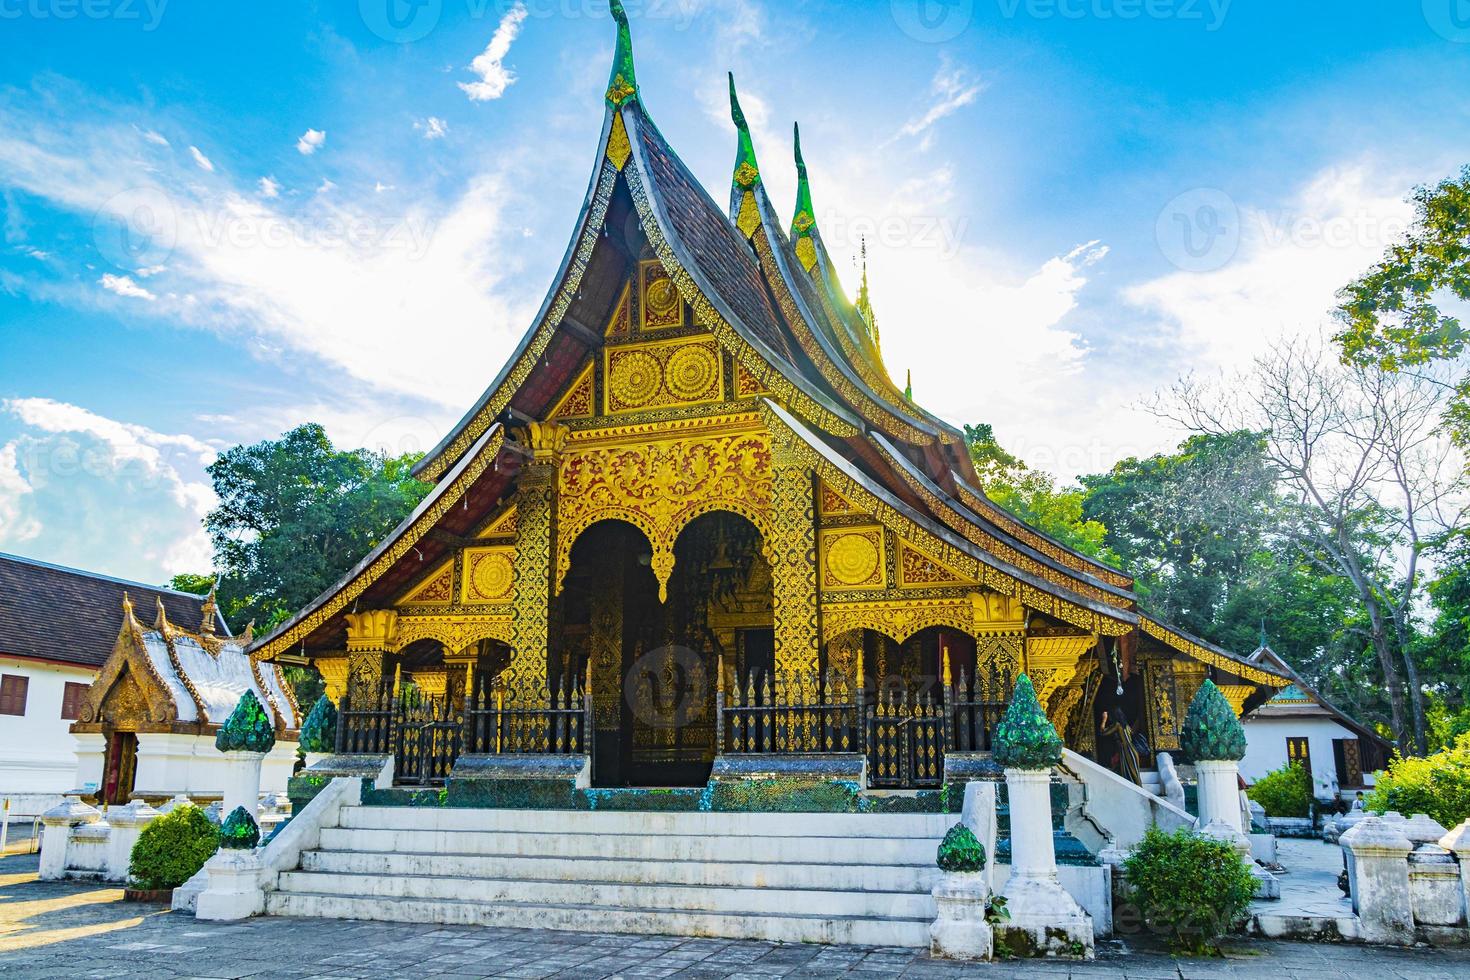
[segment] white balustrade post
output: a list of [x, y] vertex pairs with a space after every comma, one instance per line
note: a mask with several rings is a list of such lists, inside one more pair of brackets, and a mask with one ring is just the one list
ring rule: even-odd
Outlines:
[[1022, 929], [1032, 945], [1029, 955], [1072, 953], [1092, 958], [1095, 938], [1091, 918], [1058, 882], [1051, 802], [1051, 770], [1005, 769], [1011, 845], [1011, 874], [1003, 889], [1009, 914], [1008, 935]]
[[109, 809], [108, 821], [112, 829], [108, 844], [108, 851], [106, 876], [108, 880], [126, 881], [129, 877], [131, 853], [143, 829], [159, 816], [159, 812], [142, 800], [135, 800], [124, 806]]
[[42, 814], [41, 819], [44, 826], [39, 872], [40, 880], [58, 880], [65, 877], [68, 845], [72, 829], [78, 825], [94, 823], [100, 819], [100, 812], [77, 797], [68, 797], [65, 801]]
[[1467, 819], [1440, 839], [1439, 844], [1453, 854], [1456, 859], [1460, 876], [1461, 898], [1461, 917], [1466, 926], [1470, 930], [1470, 819]]
[[223, 767], [225, 782], [220, 818], [226, 817], [238, 807], [243, 806], [253, 819], [258, 818], [258, 813], [262, 762], [268, 753], [245, 751], [229, 751], [222, 753], [226, 761]]
[[1341, 844], [1350, 850], [1352, 857], [1350, 872], [1352, 896], [1366, 942], [1391, 945], [1412, 945], [1415, 940], [1408, 858], [1413, 846], [1396, 825], [1375, 816], [1364, 819], [1341, 837]]

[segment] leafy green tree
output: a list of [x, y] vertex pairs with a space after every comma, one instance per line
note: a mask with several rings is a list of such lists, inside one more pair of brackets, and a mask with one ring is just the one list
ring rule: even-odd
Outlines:
[[167, 587], [176, 591], [197, 595], [206, 595], [215, 584], [215, 576], [206, 574], [182, 573], [172, 577]]
[[965, 432], [970, 454], [986, 495], [996, 504], [1050, 537], [1081, 553], [1109, 563], [1116, 563], [1117, 557], [1105, 546], [1106, 527], [1084, 516], [1085, 492], [1080, 488], [1058, 489], [1052, 475], [1030, 469], [1024, 462], [1000, 446], [989, 423], [974, 426], [966, 425]]
[[[1470, 166], [1466, 166], [1458, 177], [1415, 189], [1411, 198], [1415, 208], [1415, 221], [1402, 241], [1388, 249], [1382, 260], [1341, 291], [1336, 316], [1343, 329], [1337, 337], [1347, 358], [1361, 364], [1374, 363], [1390, 372], [1435, 361], [1459, 359], [1466, 351], [1470, 335], [1457, 317], [1441, 309], [1443, 299], [1470, 301]], [[1446, 414], [1451, 430], [1463, 446], [1470, 438], [1470, 379], [1462, 379]]]
[[204, 520], [215, 551], [215, 566], [223, 573], [218, 593], [229, 624], [237, 631], [253, 620], [259, 632], [274, 628], [331, 585], [374, 548], [416, 507], [429, 488], [409, 474], [417, 455], [393, 457], [363, 449], [342, 451], [334, 447], [321, 426], [307, 423], [275, 439], [227, 450], [208, 469], [220, 503]]

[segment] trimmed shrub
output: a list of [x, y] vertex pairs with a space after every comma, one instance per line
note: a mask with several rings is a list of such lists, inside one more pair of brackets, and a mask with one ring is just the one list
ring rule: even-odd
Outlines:
[[975, 837], [971, 830], [962, 824], [956, 824], [947, 832], [938, 849], [937, 864], [942, 871], [959, 873], [978, 872], [984, 870], [987, 859], [984, 847]]
[[1231, 844], [1184, 828], [1168, 834], [1153, 827], [1123, 864], [1127, 891], [1149, 927], [1170, 935], [1176, 948], [1203, 953], [1242, 918], [1255, 893], [1255, 881], [1248, 867]]
[[300, 737], [300, 746], [303, 751], [311, 753], [329, 753], [335, 751], [337, 719], [337, 710], [328, 697], [324, 693], [313, 706], [302, 726]]
[[1213, 681], [1206, 679], [1189, 705], [1180, 735], [1181, 749], [1190, 761], [1238, 761], [1244, 758], [1246, 750], [1246, 740], [1244, 729], [1229, 702]]
[[1308, 817], [1312, 815], [1312, 807], [1315, 802], [1312, 777], [1300, 763], [1291, 763], [1282, 768], [1269, 773], [1247, 789], [1247, 794], [1250, 799], [1261, 804], [1269, 817]]
[[1032, 683], [1024, 672], [1019, 678], [1010, 704], [996, 731], [993, 749], [993, 761], [1002, 768], [1031, 770], [1050, 769], [1062, 761], [1063, 743], [1040, 705]]
[[228, 850], [250, 850], [257, 846], [260, 839], [259, 828], [254, 818], [243, 806], [239, 806], [226, 817], [219, 830], [220, 846]]
[[193, 876], [216, 851], [219, 843], [218, 829], [205, 815], [202, 809], [192, 805], [182, 805], [144, 826], [130, 855], [129, 876], [134, 886], [141, 889], [156, 890], [176, 888]]
[[222, 752], [236, 751], [269, 752], [276, 742], [273, 722], [252, 690], [246, 690], [229, 717], [216, 734], [216, 748]]
[[1461, 735], [1454, 747], [1425, 757], [1396, 757], [1379, 777], [1375, 789], [1365, 798], [1365, 809], [1381, 813], [1393, 810], [1410, 817], [1416, 813], [1426, 813], [1446, 827], [1453, 828], [1470, 817], [1470, 735]]

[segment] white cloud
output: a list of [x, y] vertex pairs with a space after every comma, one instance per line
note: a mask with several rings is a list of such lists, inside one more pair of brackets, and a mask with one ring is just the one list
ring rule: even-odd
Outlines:
[[441, 118], [431, 116], [423, 121], [414, 123], [414, 130], [422, 132], [424, 140], [434, 140], [441, 139], [447, 135], [449, 128], [449, 124]]
[[278, 198], [280, 193], [281, 185], [271, 176], [262, 176], [258, 182], [258, 188], [260, 196], [264, 198], [271, 199]]
[[1168, 342], [1177, 346], [1182, 360], [1200, 370], [1230, 369], [1243, 365], [1272, 339], [1284, 333], [1316, 332], [1331, 314], [1337, 290], [1375, 262], [1408, 227], [1413, 209], [1402, 193], [1422, 176], [1380, 172], [1364, 162], [1323, 169], [1281, 207], [1239, 206], [1239, 245], [1217, 270], [1202, 272], [1174, 272], [1127, 288], [1124, 300], [1161, 320]]
[[159, 433], [144, 426], [114, 421], [73, 405], [42, 398], [23, 398], [0, 401], [0, 408], [23, 427], [18, 435], [0, 448], [0, 547], [24, 545], [27, 553], [47, 559], [149, 581], [163, 581], [176, 572], [208, 569], [212, 552], [200, 522], [216, 500], [202, 468], [214, 459], [214, 449], [192, 436]]
[[296, 145], [298, 152], [303, 155], [312, 155], [325, 145], [327, 137], [326, 132], [309, 128], [299, 139]]
[[479, 76], [481, 81], [458, 84], [471, 101], [489, 101], [501, 98], [516, 79], [515, 73], [504, 66], [504, 61], [520, 32], [522, 23], [529, 14], [523, 3], [518, 2], [502, 18], [486, 49], [470, 63], [468, 70]]
[[942, 63], [931, 83], [931, 96], [935, 100], [926, 111], [905, 123], [888, 143], [907, 137], [927, 136], [929, 130], [938, 122], [959, 110], [973, 103], [984, 88], [983, 84], [975, 80], [963, 69]]
[[143, 138], [154, 145], [168, 147], [171, 145], [167, 139], [159, 133], [151, 129], [142, 131]]
[[135, 273], [141, 278], [150, 278], [166, 271], [167, 267], [162, 264], [140, 268]]
[[374, 191], [379, 194], [396, 189], [394, 185], [389, 185], [385, 184], [381, 181], [377, 181], [374, 187]]
[[156, 297], [153, 293], [139, 285], [130, 277], [111, 274], [104, 274], [98, 281], [103, 288], [120, 296], [154, 301]]
[[208, 172], [215, 172], [215, 167], [211, 160], [206, 156], [195, 146], [190, 145], [189, 150], [196, 164], [202, 169]]

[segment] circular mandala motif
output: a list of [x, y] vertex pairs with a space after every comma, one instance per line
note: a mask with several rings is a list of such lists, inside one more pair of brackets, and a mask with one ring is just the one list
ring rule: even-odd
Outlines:
[[662, 374], [657, 358], [645, 351], [630, 351], [617, 358], [611, 370], [611, 382], [614, 392], [625, 406], [637, 407], [647, 404], [657, 396], [661, 388]]
[[879, 557], [877, 546], [871, 538], [855, 533], [836, 538], [828, 547], [826, 561], [828, 571], [837, 582], [848, 585], [859, 585], [868, 584], [878, 571]]
[[483, 598], [498, 598], [507, 594], [510, 590], [512, 582], [512, 563], [505, 554], [489, 554], [481, 557], [475, 562], [471, 578], [476, 593]]
[[669, 358], [666, 375], [666, 382], [672, 394], [682, 400], [691, 400], [708, 395], [718, 376], [718, 362], [715, 353], [707, 347], [685, 347], [678, 350]]
[[663, 278], [649, 284], [646, 295], [646, 301], [649, 313], [657, 320], [662, 321], [674, 319], [679, 301], [678, 293], [671, 279]]

